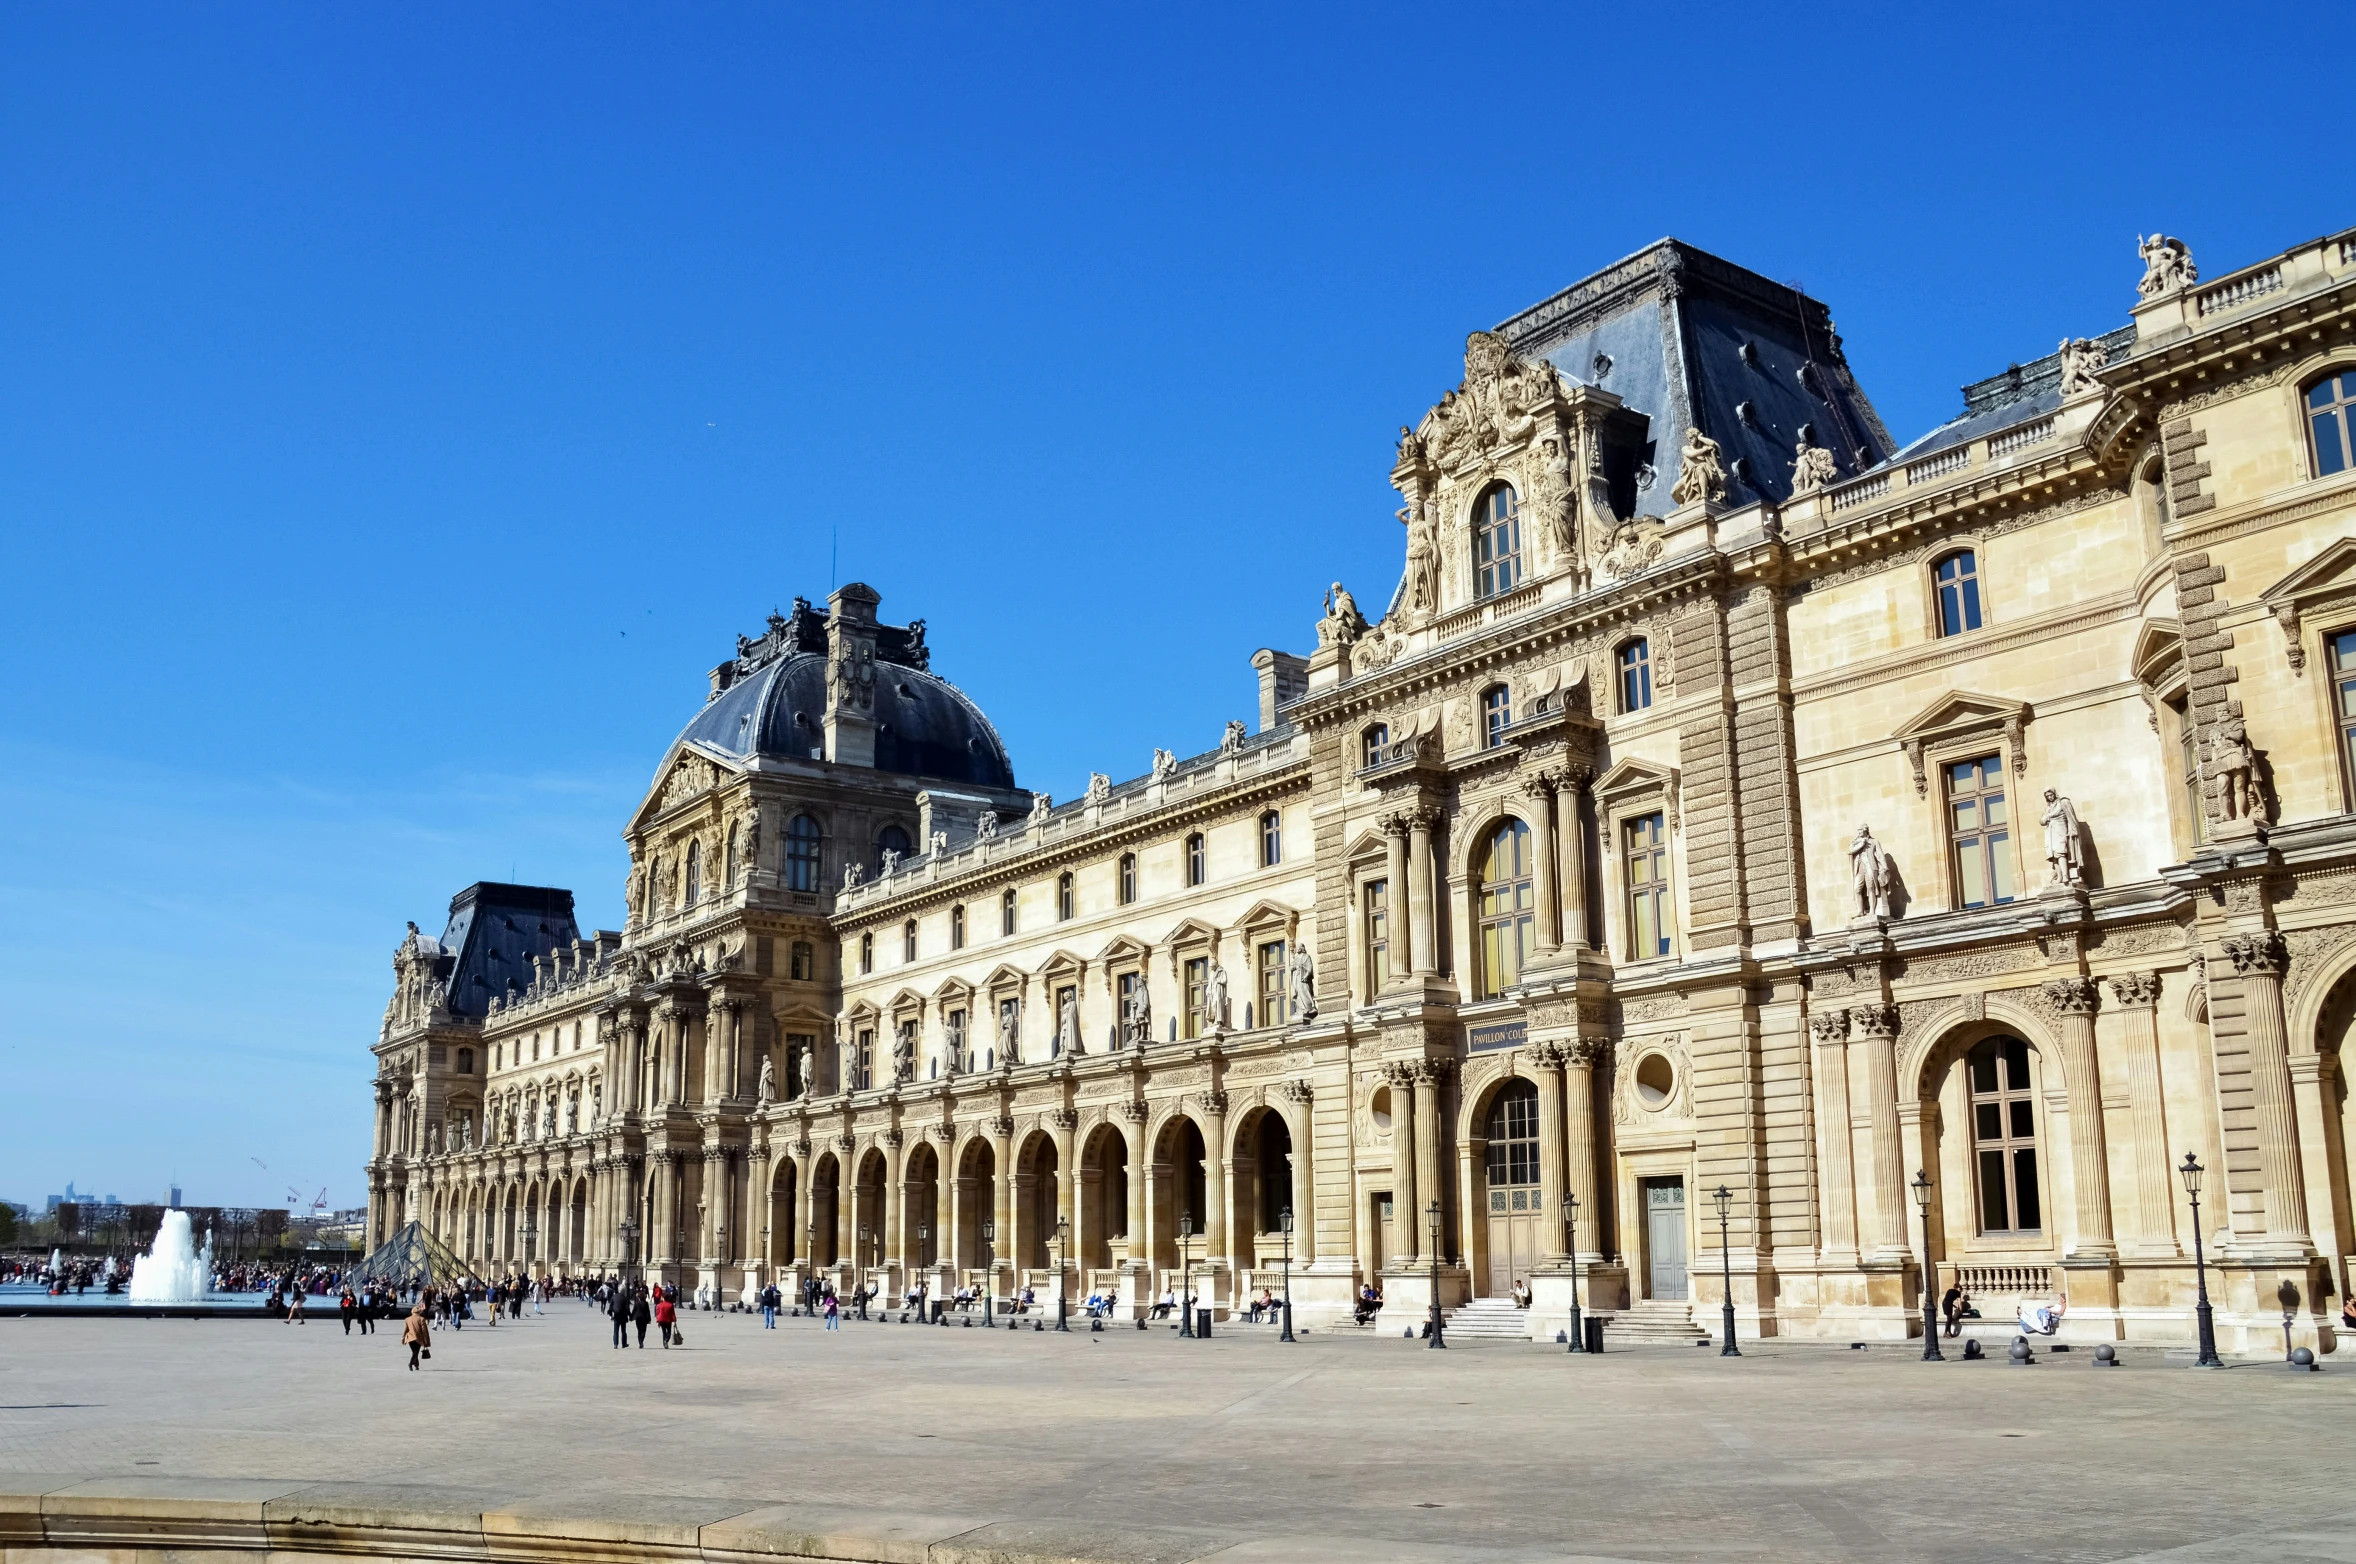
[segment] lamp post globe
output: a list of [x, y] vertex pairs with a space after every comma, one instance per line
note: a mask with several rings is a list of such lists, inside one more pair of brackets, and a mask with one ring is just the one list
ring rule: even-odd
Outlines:
[[1935, 1274], [1931, 1249], [1930, 1210], [1933, 1185], [1925, 1170], [1918, 1170], [1917, 1177], [1909, 1187], [1918, 1208], [1923, 1230], [1923, 1318], [1925, 1343], [1922, 1357], [1924, 1361], [1944, 1361], [1938, 1342], [1935, 1306]]
[[1427, 1208], [1427, 1225], [1431, 1258], [1430, 1278], [1431, 1294], [1428, 1345], [1430, 1349], [1444, 1349], [1444, 1323], [1440, 1299], [1440, 1252], [1444, 1218], [1443, 1206], [1436, 1197]]
[[1290, 1252], [1294, 1227], [1294, 1214], [1288, 1204], [1280, 1214], [1280, 1228], [1284, 1239], [1282, 1257], [1283, 1290], [1281, 1342], [1297, 1342], [1293, 1329], [1292, 1306], [1289, 1287]]
[[2224, 1366], [2216, 1348], [2212, 1307], [2205, 1287], [2205, 1262], [2199, 1216], [2199, 1194], [2204, 1170], [2190, 1150], [2177, 1170], [2189, 1197], [2196, 1263], [2196, 1319], [2199, 1350], [2195, 1367], [2220, 1368]]
[[1741, 1356], [1735, 1337], [1735, 1309], [1732, 1301], [1731, 1260], [1729, 1233], [1730, 1211], [1733, 1197], [1730, 1189], [1722, 1184], [1713, 1195], [1721, 1227], [1722, 1282], [1723, 1286], [1722, 1319], [1723, 1342], [1721, 1356]]
[[1566, 1192], [1562, 1204], [1570, 1266], [1571, 1297], [1569, 1315], [1569, 1353], [1584, 1352], [1582, 1313], [1579, 1299], [1576, 1236], [1576, 1217], [1578, 1202], [1575, 1193]]

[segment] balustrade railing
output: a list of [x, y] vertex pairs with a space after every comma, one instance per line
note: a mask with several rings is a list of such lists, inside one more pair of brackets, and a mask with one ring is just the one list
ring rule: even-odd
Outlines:
[[2286, 285], [2281, 265], [2276, 264], [2232, 277], [2199, 293], [2195, 301], [2196, 310], [2203, 317], [2228, 311], [2280, 290]]
[[1967, 1265], [1957, 1267], [1957, 1283], [1966, 1293], [1974, 1295], [2042, 1294], [2052, 1291], [2052, 1267], [2047, 1265]]
[[1907, 483], [1910, 487], [1967, 469], [1970, 465], [1971, 451], [1969, 444], [1961, 444], [1907, 465], [1905, 471]]
[[2041, 443], [2053, 436], [2056, 428], [2055, 420], [2051, 416], [2002, 431], [1990, 437], [1988, 444], [1990, 457], [1998, 458]]

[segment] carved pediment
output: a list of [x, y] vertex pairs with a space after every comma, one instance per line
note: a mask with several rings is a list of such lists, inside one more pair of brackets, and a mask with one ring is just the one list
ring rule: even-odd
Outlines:
[[886, 1007], [889, 1012], [898, 1015], [905, 1015], [915, 1012], [921, 1012], [927, 1003], [925, 996], [910, 988], [903, 988], [894, 994]]
[[1142, 963], [1149, 955], [1149, 948], [1144, 942], [1125, 934], [1116, 937], [1106, 945], [1097, 958], [1099, 964], [1108, 966], [1130, 963]]
[[1059, 949], [1050, 955], [1040, 968], [1040, 975], [1051, 984], [1060, 981], [1077, 981], [1086, 971], [1088, 962], [1066, 949]]
[[709, 791], [717, 781], [717, 770], [710, 762], [695, 753], [682, 756], [664, 779], [658, 794], [658, 807], [667, 810], [699, 794]]
[[1233, 926], [1248, 933], [1266, 932], [1279, 928], [1290, 929], [1297, 920], [1297, 910], [1264, 898], [1257, 901], [1244, 911]]
[[1217, 927], [1198, 918], [1189, 916], [1183, 919], [1167, 933], [1159, 943], [1166, 948], [1174, 948], [1183, 945], [1217, 944], [1221, 933]]
[[1615, 764], [1594, 781], [1593, 790], [1598, 798], [1607, 799], [1658, 790], [1673, 793], [1679, 785], [1680, 773], [1677, 768], [1663, 767], [1635, 757], [1630, 757]]
[[969, 1002], [974, 991], [974, 986], [963, 978], [951, 977], [942, 982], [933, 992], [932, 999], [935, 1003], [947, 1007]]
[[2340, 611], [2356, 605], [2356, 538], [2343, 538], [2260, 593], [2260, 599], [2275, 617], [2285, 637], [2285, 656], [2294, 672], [2303, 675], [2305, 659], [2302, 623], [2303, 615]]
[[984, 978], [982, 988], [994, 992], [1010, 989], [1019, 991], [1028, 983], [1028, 974], [1009, 964], [1001, 963]]
[[2025, 724], [2033, 715], [2028, 703], [1965, 691], [1952, 691], [1936, 699], [1920, 713], [1892, 733], [1909, 760], [1918, 796], [1928, 796], [1927, 751], [1933, 746], [1967, 737], [2000, 737], [2011, 758], [2011, 770], [2018, 775], [2026, 770]]
[[2140, 627], [2131, 653], [2130, 666], [2134, 677], [2148, 686], [2157, 687], [2172, 680], [2181, 669], [2183, 650], [2183, 628], [2178, 620], [2161, 618], [2145, 621]]

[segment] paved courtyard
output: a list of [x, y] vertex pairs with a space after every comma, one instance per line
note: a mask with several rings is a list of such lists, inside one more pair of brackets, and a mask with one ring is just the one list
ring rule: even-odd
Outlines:
[[1922, 1365], [1906, 1350], [1763, 1345], [1736, 1362], [1707, 1349], [1642, 1348], [1586, 1360], [1525, 1344], [1467, 1343], [1440, 1354], [1401, 1340], [1224, 1336], [1200, 1343], [1132, 1329], [1058, 1336], [851, 1322], [830, 1336], [808, 1321], [689, 1315], [685, 1348], [611, 1351], [603, 1319], [569, 1303], [543, 1318], [437, 1334], [429, 1371], [408, 1374], [395, 1331], [348, 1339], [329, 1322], [0, 1320], [0, 1496], [91, 1478], [202, 1479], [164, 1487], [196, 1494], [232, 1479], [396, 1486], [420, 1506], [710, 1523], [775, 1504], [825, 1512], [836, 1532], [910, 1537], [998, 1523], [1002, 1558], [1406, 1561], [1498, 1559], [2356, 1560], [2356, 1365], [2300, 1376], [2270, 1364], [2203, 1373], [2154, 1351], [2105, 1373], [2078, 1351], [2020, 1370], [1995, 1361]]

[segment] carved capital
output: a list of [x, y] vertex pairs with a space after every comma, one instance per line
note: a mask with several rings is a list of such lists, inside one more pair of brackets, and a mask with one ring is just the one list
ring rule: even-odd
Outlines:
[[1437, 829], [1443, 817], [1441, 810], [1434, 806], [1424, 805], [1405, 811], [1410, 830], [1429, 833]]
[[1278, 1088], [1279, 1095], [1285, 1100], [1297, 1105], [1306, 1104], [1312, 1100], [1313, 1090], [1309, 1082], [1295, 1079], [1282, 1082]]
[[1385, 836], [1404, 839], [1412, 829], [1407, 813], [1396, 812], [1382, 817], [1378, 825]]
[[1006, 1140], [1012, 1137], [1015, 1127], [1014, 1120], [1009, 1116], [1001, 1115], [984, 1121], [982, 1127], [993, 1139]]
[[904, 1132], [897, 1126], [887, 1128], [881, 1132], [878, 1138], [883, 1145], [896, 1150], [903, 1146]]
[[1381, 1067], [1381, 1077], [1387, 1084], [1396, 1088], [1411, 1088], [1416, 1078], [1416, 1064], [1412, 1061], [1399, 1060], [1386, 1063]]
[[1609, 1061], [1612, 1046], [1608, 1040], [1597, 1038], [1582, 1038], [1563, 1044], [1566, 1063], [1571, 1068], [1593, 1068]]
[[1076, 1111], [1067, 1107], [1059, 1107], [1051, 1110], [1042, 1117], [1049, 1127], [1061, 1133], [1068, 1134], [1077, 1128], [1078, 1116]]
[[1899, 1013], [1894, 1006], [1874, 1004], [1850, 1008], [1846, 1013], [1854, 1035], [1872, 1038], [1887, 1038], [1896, 1036], [1899, 1026]]
[[1144, 1100], [1128, 1099], [1113, 1104], [1113, 1111], [1117, 1116], [1133, 1125], [1141, 1125], [1150, 1116], [1150, 1107]]
[[1568, 1049], [1559, 1041], [1542, 1041], [1530, 1046], [1530, 1057], [1534, 1065], [1541, 1070], [1559, 1071], [1568, 1063]]
[[812, 1154], [813, 1145], [810, 1139], [804, 1137], [791, 1143], [790, 1148], [795, 1156], [806, 1159]]
[[940, 1122], [927, 1126], [927, 1133], [935, 1140], [945, 1144], [953, 1143], [957, 1132], [956, 1125], [952, 1122]]
[[2155, 1006], [2160, 992], [2161, 982], [2158, 972], [2138, 972], [2115, 975], [2108, 978], [2113, 1004], [2123, 1008], [2145, 1008]]
[[1815, 1041], [1821, 1045], [1844, 1043], [1849, 1035], [1850, 1026], [1848, 1014], [1845, 1010], [1833, 1010], [1812, 1016], [1810, 1025]]
[[2090, 979], [2080, 976], [2066, 976], [2050, 980], [2041, 985], [2041, 991], [2047, 1002], [2063, 1015], [2091, 1015], [2097, 1007], [2099, 994], [2096, 984]]
[[1229, 1103], [1228, 1094], [1223, 1090], [1214, 1090], [1200, 1094], [1199, 1101], [1204, 1111], [1209, 1115], [1216, 1118], [1225, 1116]]
[[1525, 780], [1520, 787], [1524, 795], [1542, 805], [1553, 798], [1562, 780], [1558, 772], [1550, 770], [1540, 770]]
[[1428, 1084], [1437, 1087], [1445, 1085], [1453, 1073], [1453, 1060], [1427, 1058], [1414, 1063], [1415, 1080], [1418, 1085]]
[[2240, 976], [2263, 975], [2278, 977], [2286, 970], [2289, 957], [2287, 948], [2280, 934], [2270, 930], [2250, 935], [2230, 936], [2223, 942], [2225, 951]]
[[833, 1138], [832, 1145], [838, 1151], [845, 1154], [853, 1152], [857, 1146], [857, 1139], [853, 1134], [844, 1133]]

